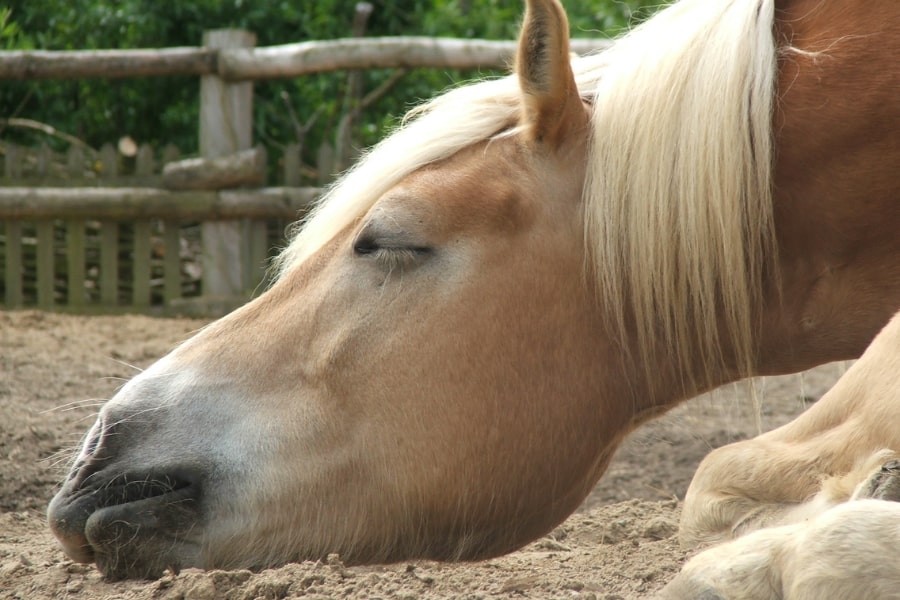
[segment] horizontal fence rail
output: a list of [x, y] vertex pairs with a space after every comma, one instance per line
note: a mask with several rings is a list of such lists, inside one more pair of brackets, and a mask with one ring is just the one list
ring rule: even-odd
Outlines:
[[[0, 279], [7, 308], [35, 307], [48, 310], [64, 309], [79, 312], [139, 311], [166, 314], [218, 314], [237, 306], [265, 283], [266, 265], [279, 245], [284, 243], [283, 229], [307, 209], [321, 191], [317, 188], [279, 188], [209, 191], [174, 191], [144, 188], [0, 188]], [[203, 297], [202, 274], [201, 223], [212, 221], [237, 221], [243, 292], [239, 297]]]
[[[231, 48], [221, 49], [197, 47], [158, 49], [56, 51], [0, 51], [0, 80], [17, 80], [144, 77], [153, 76], [190, 76], [217, 75], [228, 81], [288, 78], [322, 72], [349, 69], [415, 67], [473, 69], [482, 68], [507, 68], [511, 63], [518, 43], [512, 41], [468, 40], [408, 36], [383, 38], [353, 38], [307, 42], [248, 49]], [[571, 50], [579, 55], [606, 49], [611, 42], [601, 39], [572, 39]]]
[[[155, 314], [218, 315], [237, 306], [266, 284], [268, 262], [285, 242], [284, 229], [307, 211], [322, 190], [315, 187], [284, 186], [209, 190], [178, 190], [159, 187], [164, 180], [159, 173], [167, 160], [177, 159], [177, 152], [165, 147], [160, 155], [143, 146], [128, 172], [122, 172], [116, 150], [110, 144], [95, 155], [86, 155], [80, 147], [72, 146], [66, 154], [51, 153], [47, 147], [31, 150], [0, 143], [6, 166], [0, 173], [0, 306], [8, 308], [30, 307], [86, 313], [141, 312]], [[234, 289], [227, 294], [212, 295], [204, 286], [204, 272], [236, 257], [241, 263], [227, 268], [238, 274]], [[204, 228], [213, 222], [226, 229], [227, 257], [209, 256], [204, 246]], [[282, 150], [283, 178], [286, 182], [296, 178], [298, 147], [290, 145]], [[43, 181], [58, 185], [34, 185]]]
[[153, 218], [179, 220], [277, 219], [294, 220], [309, 206], [319, 193], [319, 187], [289, 188], [284, 187], [211, 191], [175, 191], [147, 188], [32, 188], [0, 187], [0, 220], [95, 219], [110, 221], [140, 220]]
[[15, 80], [66, 79], [93, 77], [102, 78], [115, 78], [161, 76], [196, 76], [215, 73], [219, 51], [210, 48], [192, 47], [183, 48], [108, 50], [45, 51], [40, 50], [0, 52], [0, 79]]

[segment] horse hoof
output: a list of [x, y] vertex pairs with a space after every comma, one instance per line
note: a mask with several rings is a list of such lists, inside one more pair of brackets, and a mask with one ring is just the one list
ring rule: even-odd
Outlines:
[[856, 499], [869, 498], [893, 501], [900, 501], [900, 460], [895, 459], [887, 462], [866, 481], [861, 486], [856, 496]]

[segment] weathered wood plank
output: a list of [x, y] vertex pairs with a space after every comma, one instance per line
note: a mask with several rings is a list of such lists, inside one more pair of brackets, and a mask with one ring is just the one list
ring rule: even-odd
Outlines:
[[55, 254], [54, 221], [39, 221], [36, 226], [37, 248], [37, 303], [39, 308], [46, 310], [52, 309], [55, 303], [54, 294], [55, 273], [54, 252]]
[[266, 273], [269, 244], [266, 222], [260, 221], [246, 221], [244, 228], [245, 252], [244, 250], [245, 262], [243, 270], [245, 275], [244, 288], [248, 295], [259, 294], [260, 285], [264, 283]]
[[70, 177], [78, 179], [84, 177], [85, 167], [85, 156], [84, 147], [77, 145], [71, 145], [66, 154], [67, 168], [67, 172]]
[[297, 143], [287, 144], [284, 150], [283, 159], [283, 185], [288, 186], [299, 186], [302, 179], [302, 159], [301, 155], [302, 147]]
[[144, 308], [150, 305], [151, 250], [151, 222], [147, 220], [135, 222], [134, 229], [133, 252], [132, 305], [137, 308]]
[[203, 272], [201, 285], [203, 295], [217, 297], [232, 297], [244, 293], [242, 268], [243, 264], [241, 253], [241, 230], [240, 223], [227, 223], [219, 221], [202, 223], [202, 260]]
[[206, 48], [186, 47], [161, 49], [97, 50], [56, 51], [12, 51], [0, 52], [0, 79], [17, 80], [88, 78], [90, 77], [113, 78], [182, 75], [199, 75], [216, 72], [216, 52]]
[[295, 188], [269, 188], [219, 191], [170, 191], [157, 188], [56, 188], [0, 187], [0, 220], [31, 220], [91, 218], [116, 221], [127, 221], [155, 218], [182, 221], [196, 220], [259, 219], [277, 218], [282, 219], [295, 219], [298, 212], [307, 208], [322, 191], [318, 188], [307, 187]]
[[119, 173], [119, 156], [117, 150], [110, 143], [106, 143], [101, 147], [99, 155], [99, 174], [105, 179], [109, 179], [117, 177]]
[[[252, 148], [252, 124], [253, 88], [251, 82], [229, 83], [216, 76], [203, 76], [201, 80], [200, 99], [200, 118], [199, 143], [201, 156], [205, 159], [214, 159]], [[204, 294], [215, 296], [234, 296], [243, 293], [240, 250], [240, 223], [204, 223], [202, 227], [203, 271], [202, 285]], [[205, 32], [204, 45], [211, 48], [250, 48], [255, 45], [256, 36], [250, 32], [239, 30], [219, 30]]]
[[23, 167], [22, 163], [23, 157], [22, 149], [15, 145], [8, 143], [5, 147], [4, 175], [7, 180], [17, 179], [22, 177]]
[[[252, 49], [227, 49], [189, 47], [156, 49], [51, 51], [0, 51], [0, 80], [70, 79], [95, 77], [111, 79], [115, 78], [184, 75], [198, 76], [216, 74], [231, 80], [250, 79], [291, 78], [314, 73], [344, 69], [411, 67], [454, 68], [507, 68], [517, 48], [516, 41], [498, 41], [407, 36], [397, 37], [314, 41]], [[610, 39], [572, 39], [571, 50], [581, 55], [611, 46]]]
[[67, 304], [76, 309], [82, 307], [85, 303], [85, 257], [86, 249], [85, 220], [71, 220], [66, 222], [66, 249], [67, 271]]
[[214, 190], [249, 185], [261, 185], [265, 179], [265, 154], [261, 148], [252, 148], [216, 158], [193, 158], [166, 164], [163, 170], [163, 183], [166, 188], [174, 190]]
[[7, 221], [5, 225], [5, 264], [4, 268], [5, 280], [5, 304], [7, 308], [18, 308], [22, 306], [24, 301], [23, 290], [23, 267], [22, 234], [23, 230], [21, 222]]
[[100, 275], [99, 282], [101, 294], [101, 304], [110, 307], [118, 305], [118, 286], [119, 278], [118, 274], [119, 232], [119, 225], [115, 222], [106, 221], [101, 224], [100, 235], [101, 246], [100, 255]]
[[[348, 69], [393, 68], [416, 68], [421, 67], [466, 69], [487, 68], [505, 69], [511, 63], [517, 49], [517, 42], [411, 36], [351, 38], [322, 41], [312, 41], [247, 50], [230, 48], [221, 50], [218, 63], [220, 76], [228, 80], [289, 78], [321, 72]], [[607, 48], [612, 42], [602, 39], [571, 39], [571, 52], [584, 54]]]
[[37, 161], [35, 170], [38, 177], [41, 178], [47, 177], [50, 173], [51, 164], [53, 163], [53, 156], [52, 151], [47, 144], [42, 144], [38, 149], [36, 156]]
[[148, 144], [141, 144], [136, 157], [135, 166], [135, 175], [142, 177], [149, 176], [153, 174], [156, 168], [156, 164], [153, 147]]
[[182, 294], [181, 285], [180, 235], [178, 222], [166, 221], [163, 224], [164, 246], [164, 304], [169, 305], [174, 300], [180, 298]]

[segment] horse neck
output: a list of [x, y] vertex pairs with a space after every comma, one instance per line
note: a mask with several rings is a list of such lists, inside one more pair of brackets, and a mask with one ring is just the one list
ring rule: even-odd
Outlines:
[[775, 32], [781, 46], [778, 102], [774, 119], [776, 150], [774, 208], [778, 254], [778, 277], [768, 281], [761, 327], [759, 371], [763, 373], [791, 372], [829, 361], [857, 357], [900, 305], [900, 182], [896, 170], [900, 160], [900, 106], [895, 99], [900, 85], [900, 63], [890, 58], [900, 55], [900, 5], [895, 0], [822, 2], [818, 0], [784, 1]]

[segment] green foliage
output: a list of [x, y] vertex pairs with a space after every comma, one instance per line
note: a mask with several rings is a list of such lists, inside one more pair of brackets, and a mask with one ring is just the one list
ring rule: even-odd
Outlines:
[[4, 49], [11, 49], [16, 46], [16, 39], [20, 34], [20, 30], [18, 24], [11, 20], [12, 10], [7, 7], [0, 7], [0, 46]]
[[[203, 31], [221, 28], [241, 28], [256, 32], [259, 46], [350, 36], [356, 0], [276, 1], [263, 3], [241, 0], [8, 0], [6, 7], [0, 6], [0, 48], [25, 50], [32, 49], [57, 50], [189, 46], [201, 46]], [[7, 82], [0, 86], [0, 117], [24, 117], [41, 121], [79, 137], [95, 147], [124, 135], [158, 146], [173, 142], [185, 155], [197, 152], [198, 80], [194, 77], [114, 80], [88, 79], [69, 81]], [[375, 8], [367, 24], [367, 36], [416, 35], [497, 39], [515, 38], [523, 9], [523, 0], [371, 0]], [[316, 149], [325, 141], [333, 140], [343, 109], [343, 97], [349, 81], [347, 73], [330, 73], [283, 81], [260, 82], [255, 85], [255, 138], [272, 147], [289, 143], [295, 140], [295, 130], [283, 94], [301, 122], [318, 115], [305, 140], [304, 162], [314, 165]], [[364, 112], [357, 122], [356, 137], [363, 146], [376, 142], [410, 106], [457, 82], [484, 74], [419, 68], [406, 75], [392, 90]], [[569, 0], [566, 5], [575, 37], [613, 35], [636, 18], [636, 12], [651, 4], [650, 0]], [[371, 70], [364, 73], [364, 91], [372, 90], [392, 76], [389, 70]], [[7, 139], [26, 142], [35, 133], [7, 130], [1, 133]]]

